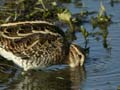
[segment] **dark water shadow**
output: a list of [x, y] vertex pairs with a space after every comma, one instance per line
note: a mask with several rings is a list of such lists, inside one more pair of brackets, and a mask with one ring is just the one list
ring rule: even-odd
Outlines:
[[85, 70], [84, 72], [83, 68], [74, 68], [76, 69], [65, 68], [65, 69], [54, 71], [49, 70], [47, 71], [37, 71], [27, 72], [30, 74], [26, 75], [23, 75], [19, 76], [19, 78], [10, 84], [8, 86], [7, 90], [81, 90], [80, 87], [82, 83], [85, 79]]

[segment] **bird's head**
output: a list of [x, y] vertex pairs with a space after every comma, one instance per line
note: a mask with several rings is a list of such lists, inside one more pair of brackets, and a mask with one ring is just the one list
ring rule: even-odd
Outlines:
[[71, 44], [70, 47], [69, 53], [68, 62], [69, 66], [72, 67], [83, 66], [85, 58], [85, 53], [83, 49], [84, 48], [82, 48], [79, 46], [75, 44]]

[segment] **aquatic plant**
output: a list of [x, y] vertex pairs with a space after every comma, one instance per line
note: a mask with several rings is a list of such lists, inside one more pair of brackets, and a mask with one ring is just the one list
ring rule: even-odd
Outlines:
[[108, 34], [109, 33], [108, 30], [108, 26], [110, 25], [111, 21], [111, 17], [108, 15], [107, 14], [106, 10], [102, 2], [100, 4], [100, 8], [98, 13], [96, 17], [93, 17], [92, 15], [90, 22], [91, 20], [91, 23], [93, 27], [94, 30], [96, 27], [99, 27], [100, 29], [99, 33], [102, 33], [98, 35], [102, 36], [104, 49], [105, 48], [108, 48], [107, 40]]
[[103, 2], [101, 2], [99, 11], [96, 17], [91, 16], [93, 17], [91, 17], [91, 22], [94, 27], [97, 26], [101, 28], [106, 25], [108, 26], [109, 25], [111, 21], [111, 17], [108, 15], [107, 14], [106, 10], [103, 4], [101, 3]]
[[67, 9], [61, 13], [56, 14], [58, 15], [59, 20], [63, 21], [68, 24], [69, 24], [71, 30], [73, 31], [74, 28], [73, 27], [71, 17], [72, 19], [72, 16], [70, 12], [71, 11], [68, 11]]

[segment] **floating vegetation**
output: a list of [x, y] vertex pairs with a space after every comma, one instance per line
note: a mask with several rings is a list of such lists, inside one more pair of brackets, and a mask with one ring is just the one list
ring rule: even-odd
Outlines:
[[120, 90], [120, 84], [117, 88], [117, 90]]
[[107, 14], [104, 6], [101, 2], [100, 7], [100, 8], [99, 12], [96, 17], [91, 17], [91, 22], [93, 26], [93, 28], [97, 27], [101, 28], [105, 28], [109, 26], [107, 25], [109, 25], [111, 21], [111, 17], [108, 15]]
[[[104, 48], [108, 48], [107, 40], [108, 34], [108, 26], [110, 25], [111, 21], [111, 17], [108, 15], [107, 14], [106, 10], [103, 4], [102, 5], [102, 1], [100, 4], [100, 8], [99, 12], [96, 17], [93, 17], [92, 15], [91, 19], [91, 23], [94, 29], [97, 27], [101, 28], [100, 29], [99, 35], [102, 36], [103, 40], [103, 44]], [[94, 32], [94, 34], [95, 34], [95, 33]]]

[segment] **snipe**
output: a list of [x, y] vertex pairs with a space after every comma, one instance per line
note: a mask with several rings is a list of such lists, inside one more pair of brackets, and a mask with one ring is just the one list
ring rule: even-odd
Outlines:
[[48, 22], [44, 21], [28, 21], [24, 22], [12, 23], [6, 24], [2, 24], [0, 27], [0, 55], [5, 58], [9, 60], [11, 60], [16, 64], [22, 68], [26, 71], [30, 69], [41, 69], [54, 64], [61, 64], [65, 63], [70, 65], [70, 67], [82, 66], [84, 62], [85, 56], [83, 51], [81, 47], [80, 47], [75, 44], [69, 43], [66, 39], [64, 32], [54, 25]]

